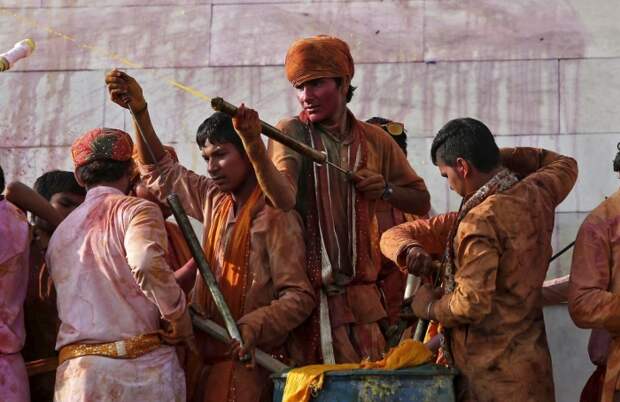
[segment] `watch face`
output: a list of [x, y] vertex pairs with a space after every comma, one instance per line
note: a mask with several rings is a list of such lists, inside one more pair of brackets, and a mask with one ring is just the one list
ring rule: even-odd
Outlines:
[[393, 188], [388, 184], [386, 184], [384, 191], [381, 197], [384, 200], [386, 200], [390, 199], [393, 193]]

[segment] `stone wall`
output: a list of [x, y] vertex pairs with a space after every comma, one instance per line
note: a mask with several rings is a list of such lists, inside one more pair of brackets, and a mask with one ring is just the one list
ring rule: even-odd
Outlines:
[[[42, 173], [53, 168], [70, 169], [69, 145], [82, 131], [102, 125], [130, 129], [129, 114], [107, 100], [103, 79], [105, 71], [115, 66], [126, 68], [142, 83], [158, 134], [178, 149], [182, 162], [203, 173], [205, 169], [193, 140], [197, 126], [211, 111], [207, 102], [173, 85], [175, 81], [211, 96], [220, 95], [234, 103], [244, 102], [260, 111], [262, 117], [271, 123], [298, 111], [291, 88], [284, 76], [282, 66], [287, 45], [297, 37], [321, 33], [335, 34], [348, 41], [357, 64], [353, 84], [359, 87], [350, 107], [358, 117], [383, 116], [406, 123], [409, 133], [409, 161], [425, 179], [430, 189], [434, 211], [441, 212], [458, 207], [458, 201], [430, 162], [429, 151], [433, 134], [450, 118], [469, 116], [486, 121], [501, 145], [543, 146], [578, 158], [581, 173], [575, 189], [558, 210], [553, 246], [557, 251], [572, 240], [586, 213], [617, 188], [617, 179], [610, 169], [620, 131], [620, 114], [613, 113], [620, 100], [620, 6], [616, 0], [523, 0], [516, 2], [497, 0], [330, 1], [228, 0], [1, 0], [0, 5], [0, 44], [3, 49], [28, 36], [38, 41], [37, 52], [0, 77], [0, 161], [8, 180], [18, 179], [30, 184]], [[546, 310], [559, 401], [574, 401], [591, 369], [585, 350], [587, 332], [576, 329], [562, 306]], [[571, 257], [569, 252], [550, 267], [549, 278], [568, 273]]]

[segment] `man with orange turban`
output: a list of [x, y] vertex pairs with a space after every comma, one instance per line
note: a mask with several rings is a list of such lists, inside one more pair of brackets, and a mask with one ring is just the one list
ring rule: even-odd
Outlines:
[[404, 212], [425, 215], [430, 207], [430, 198], [423, 180], [416, 174], [399, 148], [379, 127], [357, 120], [347, 107], [355, 88], [350, 84], [354, 74], [354, 63], [347, 44], [336, 37], [317, 36], [296, 41], [289, 48], [285, 63], [286, 76], [297, 91], [297, 98], [302, 109], [298, 116], [280, 121], [278, 127], [286, 134], [327, 154], [329, 160], [354, 173], [351, 178], [325, 165], [315, 165], [294, 151], [276, 142], [270, 142], [269, 153], [260, 139], [257, 113], [242, 106], [234, 119], [235, 127], [242, 138], [264, 193], [274, 205], [285, 210], [296, 208], [305, 219], [308, 273], [319, 296], [320, 304], [316, 313], [300, 332], [300, 349], [305, 352], [306, 362], [321, 361], [328, 363], [358, 362], [363, 358], [379, 359], [384, 349], [385, 341], [377, 323], [387, 316], [376, 284], [381, 262], [378, 241], [378, 227], [375, 212], [376, 201], [381, 199]]

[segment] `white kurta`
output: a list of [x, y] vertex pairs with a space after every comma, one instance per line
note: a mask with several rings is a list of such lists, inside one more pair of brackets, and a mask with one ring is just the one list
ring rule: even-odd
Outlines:
[[[161, 211], [151, 202], [122, 194], [119, 190], [108, 187], [96, 187], [88, 191], [85, 202], [70, 214], [57, 228], [49, 243], [47, 260], [56, 289], [59, 315], [61, 321], [56, 348], [75, 343], [97, 343], [112, 342], [155, 332], [160, 328], [160, 317], [170, 321], [178, 320], [186, 311], [185, 297], [165, 259], [167, 239]], [[163, 346], [136, 359], [118, 359], [95, 356], [85, 356], [66, 361], [57, 369], [55, 401], [181, 401], [185, 399], [185, 379], [173, 347]]]

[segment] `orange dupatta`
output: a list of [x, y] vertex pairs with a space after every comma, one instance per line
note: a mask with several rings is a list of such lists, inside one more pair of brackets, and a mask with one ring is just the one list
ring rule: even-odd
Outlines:
[[[218, 285], [231, 312], [234, 319], [238, 320], [243, 314], [245, 300], [250, 246], [250, 232], [252, 220], [252, 212], [263, 194], [258, 184], [239, 212], [230, 237], [226, 239], [226, 228], [231, 210], [234, 206], [232, 197], [228, 194], [214, 210], [204, 247], [207, 260], [212, 267], [220, 267], [215, 273]], [[204, 393], [196, 399], [204, 401], [234, 401], [236, 398], [233, 385], [235, 362], [230, 359], [219, 359], [213, 362], [207, 361], [206, 364], [217, 364], [217, 369], [211, 369], [203, 385]], [[203, 290], [198, 293], [197, 301], [214, 321], [223, 324], [221, 317], [204, 283], [200, 281], [197, 285]], [[221, 343], [207, 337], [205, 347], [210, 349], [223, 347]], [[221, 264], [217, 264], [219, 256], [223, 247], [225, 247]]]

